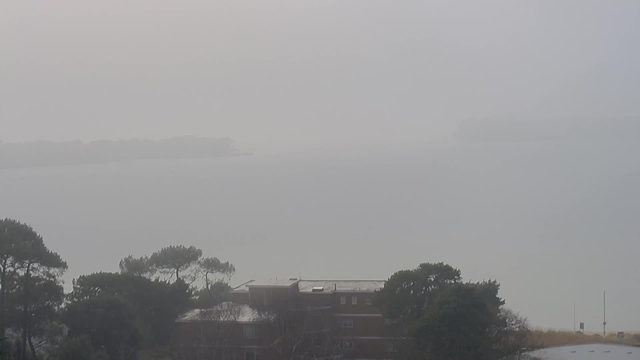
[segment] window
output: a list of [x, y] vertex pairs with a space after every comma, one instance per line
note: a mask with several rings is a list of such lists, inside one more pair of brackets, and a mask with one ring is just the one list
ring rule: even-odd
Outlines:
[[354, 323], [352, 319], [344, 319], [343, 321], [342, 319], [341, 326], [343, 328], [352, 328], [354, 327]]
[[345, 296], [341, 296], [340, 299], [340, 303], [341, 305], [345, 305], [346, 303], [346, 298]]
[[245, 355], [244, 359], [247, 360], [259, 360], [259, 357], [257, 352], [253, 351], [247, 351], [246, 353], [245, 351]]
[[371, 304], [372, 306], [372, 299], [370, 298], [366, 298], [365, 300], [365, 304], [370, 306]]
[[345, 350], [354, 350], [355, 346], [354, 342], [343, 342], [342, 345], [342, 349]]
[[357, 296], [352, 296], [351, 300], [352, 304], [353, 305], [357, 305], [358, 301], [358, 300]]
[[243, 329], [244, 337], [248, 339], [257, 339], [258, 337], [258, 331], [257, 327], [253, 326], [244, 326]]

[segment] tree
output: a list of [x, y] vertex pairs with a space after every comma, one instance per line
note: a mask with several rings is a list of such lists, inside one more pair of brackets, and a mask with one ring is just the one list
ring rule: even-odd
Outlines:
[[39, 298], [38, 287], [44, 284], [58, 283], [60, 277], [66, 269], [67, 265], [58, 254], [49, 250], [44, 243], [42, 237], [29, 226], [15, 220], [5, 219], [0, 222], [0, 280], [2, 288], [0, 292], [0, 336], [4, 337], [7, 321], [7, 295], [9, 291], [18, 292], [20, 303], [16, 305], [16, 311], [20, 310], [21, 316], [17, 327], [22, 330], [22, 335], [19, 352], [22, 359], [26, 359], [28, 342], [33, 358], [37, 357], [29, 330], [37, 330], [32, 326], [35, 317], [34, 309]]
[[121, 273], [129, 273], [138, 276], [147, 277], [151, 277], [155, 274], [156, 270], [151, 264], [147, 256], [136, 258], [130, 255], [120, 260], [119, 266]]
[[[20, 243], [25, 233], [32, 231], [28, 226], [12, 219], [0, 220], [0, 338], [4, 339], [6, 331], [6, 316], [7, 312], [6, 299], [7, 293], [14, 290], [16, 286], [15, 279], [22, 260], [26, 256], [21, 250]], [[0, 343], [0, 351], [5, 348], [5, 340]]]
[[502, 309], [498, 315], [501, 322], [500, 326], [496, 330], [494, 335], [495, 339], [494, 343], [497, 353], [501, 355], [500, 358], [505, 358], [510, 357], [517, 360], [521, 350], [530, 347], [530, 342], [531, 332], [527, 320], [516, 313], [508, 309]]
[[[69, 308], [93, 299], [105, 296], [110, 296], [126, 302], [135, 312], [134, 319], [139, 332], [139, 347], [141, 351], [165, 355], [172, 353], [171, 343], [176, 327], [175, 319], [189, 307], [195, 305], [205, 307], [210, 307], [228, 299], [230, 287], [223, 281], [229, 278], [235, 271], [234, 266], [228, 262], [222, 262], [216, 258], [202, 258], [202, 251], [194, 247], [176, 246], [168, 246], [154, 253], [149, 257], [145, 256], [138, 258], [129, 255], [120, 261], [120, 273], [97, 273], [81, 276], [74, 280], [74, 288], [69, 297], [71, 302]], [[175, 279], [172, 283], [159, 278], [149, 279], [156, 270]], [[201, 278], [207, 287], [201, 289], [186, 283], [185, 279], [192, 281]], [[71, 321], [71, 315], [66, 315], [64, 321]]]
[[193, 266], [197, 264], [199, 259], [202, 257], [202, 251], [194, 247], [195, 246], [186, 247], [182, 245], [170, 246], [153, 253], [149, 259], [149, 263], [154, 267], [166, 274], [175, 275], [176, 281], [180, 279], [180, 273], [190, 270], [193, 270]]
[[192, 295], [188, 285], [181, 280], [171, 284], [157, 279], [153, 280], [131, 274], [111, 273], [102, 272], [82, 276], [74, 280], [73, 292], [69, 296], [72, 304], [81, 302], [101, 296], [109, 296], [116, 297], [126, 302], [134, 309], [135, 317], [142, 335], [149, 343], [154, 345], [168, 343], [175, 325], [175, 320], [179, 314], [187, 309]]
[[216, 282], [208, 287], [198, 290], [195, 294], [195, 299], [194, 304], [196, 308], [204, 309], [212, 307], [223, 302], [231, 300], [231, 293], [230, 295], [231, 287], [227, 283], [223, 282]]
[[111, 359], [132, 360], [136, 359], [141, 339], [141, 332], [136, 321], [136, 312], [130, 304], [122, 299], [111, 295], [105, 294], [69, 304], [64, 314], [64, 322], [69, 328], [68, 336], [72, 338], [86, 335], [90, 341], [93, 349], [99, 349], [103, 347]]
[[192, 295], [190, 286], [183, 281], [179, 280], [163, 288], [163, 293], [162, 297], [155, 305], [155, 315], [151, 317], [150, 324], [153, 330], [153, 345], [160, 345], [169, 343], [175, 329], [176, 325], [175, 321], [179, 315], [186, 311], [189, 306]]
[[475, 283], [462, 283], [460, 271], [446, 264], [422, 264], [416, 269], [399, 271], [392, 276], [381, 291], [377, 293], [375, 300], [382, 309], [385, 316], [400, 320], [399, 329], [395, 336], [399, 338], [409, 335], [414, 341], [415, 346], [405, 344], [407, 349], [404, 355], [413, 358], [427, 358], [431, 360], [464, 360], [468, 359], [481, 360], [500, 359], [517, 353], [526, 341], [528, 333], [526, 320], [504, 308], [505, 301], [498, 295], [500, 286], [497, 281], [492, 280]]
[[83, 360], [92, 359], [94, 355], [94, 351], [91, 342], [87, 336], [79, 336], [77, 337], [72, 337], [65, 339], [53, 353], [52, 359], [57, 360]]
[[64, 340], [60, 344], [50, 355], [50, 360], [110, 360], [109, 356], [104, 348], [99, 349], [96, 351], [93, 347], [89, 338], [83, 335], [84, 336], [73, 337], [69, 337]]
[[204, 287], [197, 292], [196, 306], [203, 308], [207, 308], [212, 307], [222, 302], [230, 299], [229, 293], [231, 288], [225, 281], [230, 279], [235, 272], [235, 267], [227, 261], [223, 263], [217, 257], [207, 257], [198, 261], [198, 273], [204, 282]]
[[381, 307], [385, 316], [396, 319], [400, 319], [405, 323], [417, 320], [423, 313], [428, 304], [435, 296], [438, 291], [444, 288], [457, 283], [461, 281], [461, 271], [447, 264], [441, 263], [422, 263], [416, 269], [398, 271], [391, 276], [385, 284], [382, 290], [377, 293], [375, 299], [377, 305]]
[[23, 359], [26, 359], [27, 343], [28, 342], [33, 356], [35, 359], [37, 356], [29, 335], [30, 321], [30, 306], [36, 300], [33, 294], [32, 287], [34, 286], [32, 277], [49, 279], [55, 282], [67, 268], [67, 265], [57, 253], [52, 252], [45, 246], [41, 236], [33, 231], [25, 233], [25, 238], [22, 239], [21, 247], [26, 255], [24, 260], [21, 262], [22, 268], [22, 291], [23, 295], [22, 310], [23, 315], [21, 324], [22, 332], [22, 349]]
[[457, 284], [444, 290], [436, 296], [433, 302], [412, 332], [414, 337], [418, 343], [421, 351], [427, 358], [435, 360], [464, 360], [468, 359], [483, 360], [493, 360], [497, 359], [492, 348], [492, 343], [490, 331], [494, 325], [494, 317], [487, 303], [474, 287], [467, 284]]
[[[62, 285], [56, 280], [34, 275], [31, 279], [31, 297], [33, 300], [29, 303], [28, 312], [27, 335], [27, 340], [31, 353], [32, 358], [37, 359], [38, 353], [49, 348], [59, 340], [62, 335], [62, 329], [58, 321], [59, 311], [64, 300], [64, 291]], [[8, 296], [7, 301], [10, 309], [19, 309], [25, 302], [23, 292], [13, 292]], [[8, 324], [18, 328], [22, 326], [22, 317], [19, 312], [13, 311], [8, 318]], [[23, 276], [19, 280], [19, 282], [24, 282]]]
[[[223, 263], [216, 257], [206, 257], [199, 260], [198, 265], [199, 271], [204, 280], [206, 289], [209, 289], [210, 283], [210, 277], [217, 275], [222, 275], [223, 278], [230, 279], [235, 272], [235, 267], [227, 261]], [[218, 279], [214, 279], [213, 283], [221, 281], [223, 279], [219, 278]]]

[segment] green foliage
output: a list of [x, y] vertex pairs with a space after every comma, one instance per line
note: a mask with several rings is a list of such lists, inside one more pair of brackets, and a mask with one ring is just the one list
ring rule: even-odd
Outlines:
[[155, 309], [155, 314], [149, 322], [153, 330], [152, 335], [153, 344], [157, 346], [168, 344], [170, 340], [176, 325], [175, 320], [179, 315], [189, 308], [192, 295], [189, 285], [180, 280], [171, 284], [163, 297], [154, 305]]
[[79, 336], [77, 337], [68, 337], [63, 341], [59, 345], [51, 354], [50, 359], [53, 360], [111, 360], [105, 348], [101, 348], [96, 350], [94, 349], [90, 339], [86, 336]]
[[94, 352], [93, 347], [89, 338], [85, 336], [80, 336], [76, 337], [71, 337], [64, 340], [54, 352], [52, 358], [55, 360], [82, 360], [93, 359]]
[[29, 253], [26, 250], [26, 244], [37, 240], [40, 236], [29, 226], [12, 219], [0, 219], [0, 258], [8, 260], [13, 260], [13, 265], [16, 265], [20, 262], [25, 260], [29, 257]]
[[[31, 338], [35, 337], [40, 338], [46, 338], [52, 335], [51, 332], [56, 332], [56, 327], [52, 324], [58, 320], [60, 310], [64, 301], [65, 296], [63, 287], [59, 281], [39, 276], [34, 276], [29, 279], [30, 283], [30, 301], [27, 313], [29, 318], [28, 327], [28, 334]], [[25, 302], [25, 292], [16, 291], [11, 293], [7, 297], [7, 308], [12, 310], [7, 318], [7, 325], [13, 328], [21, 328], [23, 312], [21, 308]], [[18, 280], [19, 283], [26, 281], [25, 277], [21, 276]]]
[[412, 333], [418, 343], [421, 350], [428, 355], [428, 359], [441, 360], [464, 360], [468, 359], [485, 360], [493, 360], [497, 359], [493, 354], [490, 330], [495, 322], [493, 314], [484, 298], [475, 287], [468, 284], [456, 284], [440, 292], [426, 311], [425, 315], [421, 318]]
[[443, 263], [432, 264], [426, 263], [415, 269], [400, 271], [391, 276], [382, 290], [378, 292], [375, 300], [386, 316], [401, 319], [404, 325], [409, 329], [408, 333], [415, 341], [417, 354], [410, 354], [409, 357], [426, 358], [433, 360], [489, 360], [500, 359], [513, 354], [525, 346], [528, 334], [527, 321], [503, 307], [505, 301], [498, 296], [500, 286], [498, 282], [493, 280], [476, 283], [461, 283], [461, 274], [459, 270]]
[[135, 317], [146, 340], [152, 344], [162, 344], [168, 342], [175, 324], [175, 320], [180, 313], [187, 309], [191, 295], [191, 291], [188, 285], [182, 281], [177, 281], [172, 284], [159, 280], [152, 280], [131, 274], [105, 273], [97, 273], [88, 275], [83, 275], [74, 281], [74, 289], [70, 296], [72, 304], [105, 295], [116, 297], [124, 301], [131, 306], [135, 313]]
[[124, 274], [116, 273], [100, 272], [87, 275], [82, 275], [73, 281], [73, 291], [70, 295], [71, 299], [75, 301], [83, 300], [103, 294], [108, 294], [116, 296], [120, 296], [129, 299], [138, 299], [145, 296], [151, 297], [153, 294], [146, 295], [150, 288], [154, 282], [148, 279], [138, 277], [132, 274]]
[[231, 293], [230, 295], [231, 287], [227, 283], [221, 282], [217, 282], [208, 287], [198, 290], [195, 294], [195, 299], [194, 304], [195, 308], [205, 309], [210, 308], [225, 301], [231, 301]]
[[176, 275], [176, 280], [180, 279], [180, 273], [190, 270], [195, 265], [202, 256], [202, 251], [194, 247], [195, 246], [186, 247], [182, 245], [170, 246], [153, 253], [149, 259], [149, 264], [166, 274]]
[[394, 273], [385, 284], [384, 288], [376, 294], [375, 300], [376, 304], [380, 306], [387, 317], [392, 318], [399, 318], [407, 322], [415, 321], [422, 315], [426, 306], [434, 297], [438, 291], [446, 287], [461, 281], [461, 275], [460, 271], [447, 264], [441, 263], [422, 263], [417, 268], [410, 270], [404, 270]]
[[67, 265], [58, 254], [49, 250], [44, 243], [42, 237], [33, 230], [30, 226], [11, 219], [0, 220], [0, 257], [7, 259], [12, 257], [15, 265], [21, 265], [23, 268], [25, 265], [40, 266], [44, 270], [54, 269], [57, 270], [67, 270]]
[[94, 352], [93, 356], [91, 360], [110, 360], [110, 358], [107, 352], [104, 348], [103, 348]]
[[[230, 287], [225, 283], [236, 272], [233, 265], [213, 257], [202, 258], [202, 251], [194, 247], [169, 246], [148, 256], [136, 258], [130, 255], [120, 261], [120, 273], [98, 273], [81, 276], [73, 281], [73, 291], [67, 296], [68, 302], [63, 310], [65, 296], [60, 277], [67, 268], [66, 262], [56, 253], [48, 249], [43, 240], [30, 226], [11, 219], [0, 219], [0, 338], [4, 338], [5, 329], [11, 329], [13, 333], [21, 333], [21, 337], [1, 340], [0, 353], [6, 353], [15, 358], [45, 358], [55, 360], [80, 360], [137, 359], [142, 348], [151, 355], [156, 348], [158, 354], [171, 355], [170, 346], [177, 317], [195, 303], [209, 307], [228, 299]], [[173, 282], [151, 278], [156, 271], [176, 277]], [[202, 279], [205, 286], [201, 289], [186, 283], [185, 279], [191, 281]], [[68, 335], [64, 338], [62, 323], [68, 327]]]
[[151, 277], [155, 274], [156, 270], [151, 264], [147, 256], [136, 258], [130, 255], [120, 260], [119, 266], [121, 273], [128, 273], [139, 276]]
[[504, 300], [498, 296], [500, 285], [497, 281], [493, 280], [489, 280], [476, 283], [467, 283], [468, 286], [472, 287], [476, 291], [477, 295], [481, 297], [487, 304], [490, 310], [496, 315], [500, 312], [500, 308], [505, 304]]
[[[170, 344], [176, 324], [175, 320], [179, 315], [190, 307], [210, 307], [228, 298], [230, 287], [220, 279], [228, 279], [235, 271], [233, 265], [213, 257], [202, 258], [202, 251], [194, 247], [170, 246], [154, 253], [149, 257], [134, 258], [130, 255], [120, 261], [120, 273], [107, 273], [103, 272], [80, 276], [73, 283], [73, 291], [69, 296], [70, 304], [63, 320], [70, 327], [70, 336], [78, 336], [87, 331], [85, 321], [79, 318], [92, 317], [86, 314], [91, 308], [101, 304], [98, 299], [106, 298], [118, 300], [127, 305], [113, 309], [113, 311], [125, 311], [124, 317], [130, 318], [137, 332], [137, 342], [130, 342], [125, 338], [119, 338], [120, 346], [136, 350], [140, 349], [152, 354], [152, 349], [161, 349]], [[176, 275], [175, 279], [172, 283], [158, 279], [149, 279], [157, 269], [162, 273]], [[193, 288], [183, 280], [201, 278], [207, 286], [201, 289]], [[102, 345], [95, 338], [91, 337], [93, 346], [104, 345], [110, 356], [116, 344]], [[102, 325], [102, 331], [114, 333], [118, 331], [118, 324], [111, 322], [113, 327], [109, 328], [107, 323]]]
[[[21, 330], [22, 338], [18, 351], [26, 356], [28, 343], [33, 357], [36, 351], [32, 341], [34, 336], [41, 335], [44, 331], [44, 325], [53, 321], [57, 310], [62, 301], [60, 294], [59, 278], [67, 268], [66, 262], [56, 253], [49, 250], [41, 237], [34, 229], [27, 225], [11, 219], [0, 220], [0, 337], [4, 337], [5, 329], [10, 325], [16, 330]], [[4, 342], [0, 350], [3, 350]]]
[[500, 312], [498, 315], [500, 321], [494, 334], [494, 347], [498, 353], [503, 357], [510, 356], [515, 358], [523, 348], [531, 348], [533, 345], [531, 341], [532, 332], [529, 327], [527, 320], [509, 309], [501, 308]]
[[[202, 258], [198, 263], [199, 272], [205, 281], [205, 288], [209, 288], [210, 283], [211, 279], [209, 278], [217, 274], [221, 275], [228, 280], [235, 272], [235, 267], [227, 261], [223, 263], [216, 257], [208, 257], [206, 258]], [[212, 282], [220, 282], [220, 279], [216, 279], [214, 278]]]
[[123, 299], [111, 295], [106, 294], [71, 303], [66, 310], [64, 316], [64, 322], [69, 328], [69, 337], [88, 336], [93, 348], [97, 349], [104, 348], [111, 359], [135, 359], [140, 346], [142, 334], [137, 322], [136, 313], [131, 305]]

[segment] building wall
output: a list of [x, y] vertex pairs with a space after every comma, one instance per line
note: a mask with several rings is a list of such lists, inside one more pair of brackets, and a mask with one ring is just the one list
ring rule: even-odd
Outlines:
[[[382, 337], [384, 331], [383, 318], [380, 316], [336, 316], [336, 320], [339, 326], [338, 336], [345, 337]], [[345, 323], [353, 324], [353, 327], [344, 327]]]
[[[351, 292], [347, 293], [333, 293], [333, 305], [335, 308], [336, 313], [357, 314], [381, 314], [381, 310], [373, 305], [367, 305], [367, 299], [373, 302], [374, 293], [356, 293]], [[356, 298], [357, 304], [353, 305], [353, 298]], [[347, 302], [342, 305], [342, 297]]]
[[231, 298], [233, 302], [237, 303], [246, 304], [250, 304], [250, 295], [248, 291], [246, 292], [236, 292], [231, 294]]
[[278, 304], [287, 303], [297, 299], [298, 290], [297, 286], [293, 286], [289, 287], [280, 287], [276, 288], [260, 287], [249, 287], [249, 293], [250, 305], [257, 308], [273, 306]]
[[[261, 334], [268, 332], [262, 324], [221, 323], [206, 321], [199, 321], [193, 322], [178, 323], [178, 339], [179, 347], [178, 356], [180, 360], [201, 360], [222, 359], [231, 360], [235, 359], [244, 360], [246, 352], [260, 352], [265, 359], [273, 357], [266, 337]], [[259, 335], [254, 339], [245, 338], [244, 326], [252, 326], [256, 328]]]
[[[276, 306], [287, 303], [300, 309], [315, 308], [316, 313], [320, 312], [323, 316], [305, 320], [311, 323], [317, 320], [317, 324], [303, 328], [316, 332], [324, 330], [331, 331], [331, 337], [334, 345], [346, 345], [347, 349], [343, 349], [345, 358], [370, 359], [387, 359], [392, 358], [394, 354], [389, 352], [389, 343], [394, 341], [392, 336], [398, 333], [392, 326], [386, 325], [380, 309], [372, 304], [374, 293], [362, 291], [342, 292], [308, 292], [300, 293], [296, 284], [290, 288], [278, 287], [249, 287], [248, 292], [232, 292], [232, 298], [234, 302], [245, 303], [257, 308], [262, 308], [266, 305]], [[268, 346], [265, 338], [269, 337], [270, 342], [275, 336], [265, 336], [258, 340], [244, 339], [241, 327], [234, 330], [228, 330], [227, 336], [236, 337], [241, 340], [237, 345], [239, 349], [248, 346], [259, 348]], [[354, 327], [342, 328], [342, 320], [351, 320]], [[263, 348], [261, 360], [266, 360], [269, 355], [267, 350]], [[352, 297], [356, 297], [356, 304], [353, 303]], [[193, 340], [187, 336], [184, 341]], [[262, 332], [265, 334], [270, 330], [266, 329]], [[368, 305], [367, 298], [371, 301]], [[345, 301], [342, 303], [343, 296]]]
[[334, 306], [334, 295], [330, 293], [299, 293], [299, 297], [302, 305], [312, 307], [325, 307]]
[[[390, 358], [390, 354], [386, 351], [388, 340], [384, 337], [389, 337], [392, 333], [385, 324], [380, 308], [373, 305], [374, 292], [333, 292], [329, 295], [321, 293], [305, 293], [303, 296], [307, 304], [330, 304], [332, 309], [336, 324], [336, 342], [353, 344], [353, 350], [345, 350], [345, 358], [380, 359]], [[350, 328], [342, 328], [342, 320], [351, 320], [354, 325]], [[356, 304], [353, 303], [353, 297], [356, 297]], [[367, 299], [371, 300], [368, 305]]]

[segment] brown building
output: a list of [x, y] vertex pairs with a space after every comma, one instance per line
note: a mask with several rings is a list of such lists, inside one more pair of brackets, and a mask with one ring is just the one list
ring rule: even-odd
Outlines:
[[393, 359], [397, 346], [393, 322], [384, 319], [380, 310], [373, 303], [374, 292], [384, 287], [384, 281], [370, 280], [300, 280], [291, 278], [262, 281], [250, 281], [232, 289], [232, 302], [222, 304], [213, 309], [191, 311], [178, 318], [182, 360], [238, 359], [245, 360], [333, 358], [366, 359]]

